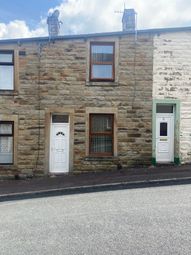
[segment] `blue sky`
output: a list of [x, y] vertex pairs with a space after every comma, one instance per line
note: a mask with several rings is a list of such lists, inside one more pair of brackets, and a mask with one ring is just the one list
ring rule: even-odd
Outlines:
[[41, 36], [47, 36], [47, 29], [46, 18], [49, 13], [56, 9], [60, 10], [60, 20], [64, 23], [62, 24], [60, 34], [74, 34], [116, 31], [120, 31], [122, 14], [115, 12], [118, 11], [123, 11], [125, 1], [126, 8], [134, 8], [138, 14], [138, 29], [166, 27], [172, 27], [191, 26], [191, 1], [189, 0], [137, 0], [138, 1], [132, 0], [0, 0], [0, 38], [17, 38]]
[[53, 7], [60, 4], [63, 0], [0, 0], [0, 22], [7, 23], [12, 20], [25, 20], [28, 25], [32, 28], [35, 28], [40, 21], [41, 16], [42, 17], [46, 17], [47, 13], [48, 10]]

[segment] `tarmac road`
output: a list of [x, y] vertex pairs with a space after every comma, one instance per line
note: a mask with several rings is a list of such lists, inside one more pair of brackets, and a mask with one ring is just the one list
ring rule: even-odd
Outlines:
[[89, 255], [100, 254], [114, 255], [128, 254], [136, 255], [163, 254], [167, 255], [174, 254], [191, 254], [191, 185], [179, 185], [175, 186], [171, 186], [124, 190], [72, 195], [7, 202], [0, 203], [0, 255], [31, 255], [35, 254], [44, 255], [55, 255], [59, 254], [66, 255], [78, 255], [85, 254]]

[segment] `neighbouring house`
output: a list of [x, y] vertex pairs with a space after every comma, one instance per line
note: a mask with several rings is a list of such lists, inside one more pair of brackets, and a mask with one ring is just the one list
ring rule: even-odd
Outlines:
[[135, 13], [132, 9], [123, 11], [123, 31], [117, 32], [77, 35], [43, 37], [39, 38], [16, 39], [0, 40], [0, 176], [14, 176], [20, 174], [29, 175], [34, 174], [39, 175], [119, 169], [128, 167], [161, 163], [187, 163], [191, 161], [191, 68], [190, 64], [191, 48], [189, 44], [191, 40], [191, 28], [173, 28], [136, 30]]
[[174, 162], [178, 164], [183, 163], [191, 163], [191, 44], [190, 46], [191, 38], [191, 27], [186, 27], [184, 28], [160, 29], [154, 33], [153, 40], [154, 51], [153, 52], [153, 127], [152, 131], [153, 151], [153, 163], [160, 162]]

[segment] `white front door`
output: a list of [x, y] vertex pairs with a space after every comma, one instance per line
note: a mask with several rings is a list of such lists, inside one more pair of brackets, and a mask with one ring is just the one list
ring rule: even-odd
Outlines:
[[173, 162], [174, 160], [174, 115], [172, 114], [164, 113], [160, 113], [156, 115], [156, 161], [160, 163], [161, 162], [162, 163]]
[[67, 173], [69, 170], [69, 123], [52, 123], [51, 128], [51, 133], [50, 152], [50, 172], [53, 173]]

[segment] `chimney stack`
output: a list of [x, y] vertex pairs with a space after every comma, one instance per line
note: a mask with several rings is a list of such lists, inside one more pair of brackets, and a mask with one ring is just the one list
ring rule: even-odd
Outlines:
[[131, 32], [136, 31], [136, 15], [137, 15], [134, 9], [124, 9], [122, 20], [122, 30], [125, 32]]
[[60, 25], [63, 22], [59, 21], [59, 14], [60, 14], [58, 10], [55, 10], [53, 13], [49, 14], [48, 19], [47, 17], [48, 31], [50, 39], [52, 37], [58, 36], [59, 35]]

